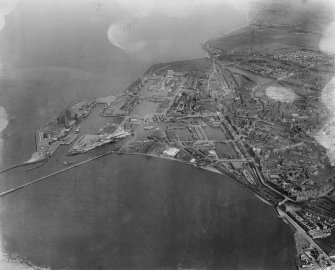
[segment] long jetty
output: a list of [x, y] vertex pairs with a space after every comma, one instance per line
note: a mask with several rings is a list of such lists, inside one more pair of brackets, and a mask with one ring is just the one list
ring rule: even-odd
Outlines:
[[0, 193], [0, 197], [3, 197], [7, 195], [17, 191], [21, 189], [25, 188], [36, 183], [47, 179], [48, 178], [64, 172], [71, 169], [75, 168], [92, 161], [103, 157], [109, 155], [113, 153], [113, 151], [109, 151], [109, 152], [102, 154], [84, 161], [78, 163], [63, 169], [52, 173], [48, 175], [42, 177], [27, 183], [14, 188], [8, 190], [4, 192]]

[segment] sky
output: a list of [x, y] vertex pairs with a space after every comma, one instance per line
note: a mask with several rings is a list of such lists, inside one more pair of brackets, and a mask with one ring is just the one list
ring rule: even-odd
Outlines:
[[[179, 21], [194, 20], [194, 17], [198, 16], [200, 21], [202, 15], [209, 11], [213, 11], [214, 8], [228, 6], [243, 17], [247, 18], [248, 1], [238, 0], [172, 0], [168, 1], [162, 0], [140, 0], [136, 1], [130, 0], [116, 0], [121, 9], [121, 15], [118, 20], [112, 23], [108, 29], [107, 36], [110, 42], [114, 45], [130, 53], [133, 53], [141, 50], [150, 43], [153, 39], [133, 39], [134, 35], [134, 32], [139, 32], [141, 36], [146, 36], [141, 30], [147, 31], [147, 28], [139, 29], [144, 25], [146, 21], [158, 16], [167, 18], [171, 19], [163, 21], [163, 27], [174, 22], [170, 20]], [[181, 31], [184, 29], [175, 29], [175, 34], [184, 36], [186, 31]], [[162, 45], [170, 40], [168, 36], [164, 40], [163, 36], [159, 41]], [[206, 16], [206, 20], [201, 23], [208, 26], [212, 24]], [[231, 18], [225, 17], [225, 21], [228, 25]], [[217, 23], [218, 21], [214, 14], [213, 20]], [[187, 29], [188, 31], [192, 31], [194, 29]], [[213, 25], [213, 29], [218, 26]], [[186, 34], [186, 38], [190, 36]], [[209, 37], [211, 33], [207, 36]]]
[[[110, 24], [106, 31], [106, 37], [112, 45], [121, 49], [125, 52], [131, 54], [137, 53], [149, 46], [154, 41], [163, 46], [177, 38], [182, 38], [186, 33], [186, 38], [190, 38], [189, 32], [194, 29], [182, 27], [177, 24], [186, 21], [194, 20], [198, 16], [200, 21], [206, 19], [200, 23], [208, 28], [199, 30], [208, 31], [208, 36], [204, 36], [204, 40], [213, 34], [218, 32], [216, 23], [227, 24], [234, 20], [234, 15], [245, 18], [245, 22], [247, 22], [249, 8], [256, 6], [260, 1], [269, 2], [273, 1], [282, 2], [285, 0], [168, 0], [72, 0], [59, 0], [56, 2], [49, 0], [26, 0], [33, 10], [48, 6], [57, 10], [57, 6], [67, 6], [69, 10], [79, 7], [101, 8], [110, 11]], [[7, 19], [12, 13], [22, 0], [0, 0], [0, 31], [5, 28]], [[335, 31], [335, 22], [327, 27], [324, 33], [325, 37], [320, 43], [320, 49], [328, 53], [335, 52], [335, 43], [332, 36]], [[168, 25], [175, 23], [176, 27], [174, 33], [168, 32], [167, 35], [157, 35], [156, 31], [156, 37], [148, 36], [148, 21], [161, 24], [162, 28], [166, 29]], [[317, 3], [323, 3], [329, 7], [335, 13], [335, 0], [290, 0], [285, 2], [290, 2], [294, 1], [306, 5], [311, 5]], [[212, 23], [208, 16], [203, 16], [204, 14], [213, 12], [213, 10], [221, 10], [223, 13], [224, 20], [218, 21], [218, 16], [213, 16]], [[229, 9], [233, 10], [230, 17], [223, 11]], [[157, 17], [164, 18], [157, 21]], [[158, 28], [151, 27], [154, 31]], [[92, 21], [100, 19], [96, 17]], [[194, 25], [199, 28], [199, 24]]]
[[[239, 27], [246, 23], [249, 0], [126, 0], [20, 0], [0, 0], [0, 31], [4, 31], [10, 24], [13, 28], [14, 23], [23, 29], [27, 28], [26, 32], [32, 33], [32, 38], [36, 38], [35, 34], [39, 32], [42, 27], [50, 27], [50, 32], [57, 30], [56, 27], [73, 28], [78, 22], [84, 18], [88, 19], [87, 29], [103, 25], [101, 29], [104, 38], [113, 46], [122, 50], [129, 55], [137, 55], [154, 47], [160, 46], [164, 50], [168, 50], [176, 40], [190, 43], [199, 44], [214, 36], [218, 36], [235, 27]], [[22, 36], [27, 34], [18, 32], [22, 29], [10, 29], [12, 36], [15, 31]], [[70, 30], [64, 28], [65, 32]]]

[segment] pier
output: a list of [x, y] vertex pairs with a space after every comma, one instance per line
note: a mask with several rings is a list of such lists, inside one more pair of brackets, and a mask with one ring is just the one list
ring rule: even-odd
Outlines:
[[110, 151], [109, 152], [102, 154], [84, 161], [78, 163], [68, 167], [52, 173], [48, 175], [42, 177], [27, 183], [11, 189], [0, 193], [0, 198], [5, 196], [22, 189], [42, 181], [48, 179], [48, 178], [72, 169], [79, 166], [83, 165], [92, 161], [103, 157], [109, 155], [113, 153], [114, 152]]

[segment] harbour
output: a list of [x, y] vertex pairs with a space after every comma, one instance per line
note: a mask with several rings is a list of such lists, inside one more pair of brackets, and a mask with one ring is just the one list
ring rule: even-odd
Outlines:
[[[232, 179], [213, 168], [205, 170], [166, 158], [144, 155], [114, 153], [117, 144], [107, 144], [79, 155], [67, 157], [68, 145], [58, 145], [43, 166], [30, 165], [9, 170], [0, 175], [0, 268], [5, 270], [30, 269], [175, 269], [289, 269], [296, 269], [294, 254], [293, 232], [276, 214], [274, 210]], [[9, 114], [9, 124], [3, 133], [4, 143], [1, 169], [27, 161], [35, 150], [35, 131], [74, 101], [101, 96], [117, 95], [126, 84], [130, 86], [154, 63], [202, 57], [200, 41], [205, 40], [212, 29], [201, 29], [186, 42], [174, 37], [170, 45], [165, 43], [163, 52], [161, 40], [151, 43], [141, 52], [130, 54], [107, 41], [106, 31], [111, 24], [110, 17], [95, 11], [91, 5], [73, 10], [73, 25], [69, 28], [63, 26], [68, 17], [66, 4], [62, 2], [51, 11], [47, 9], [32, 11], [30, 4], [26, 2], [8, 18], [3, 33], [13, 40], [19, 39], [13, 33], [24, 30], [34, 41], [29, 40], [22, 44], [18, 41], [19, 47], [3, 45], [7, 53], [3, 60], [8, 62], [9, 70], [0, 80], [0, 85], [4, 92], [1, 97], [0, 104]], [[95, 110], [87, 115], [85, 124], [78, 132], [79, 136], [101, 125]], [[219, 12], [214, 14], [223, 20], [216, 32], [244, 24], [244, 19], [236, 17], [236, 21], [230, 25]], [[183, 20], [176, 22], [192, 31], [199, 21], [197, 15], [187, 26]], [[237, 155], [228, 143], [223, 148], [231, 156]], [[213, 18], [213, 9], [203, 15], [204, 20]], [[24, 16], [26, 22], [23, 26], [15, 21], [20, 16]], [[147, 139], [144, 131], [135, 136], [137, 140]], [[160, 19], [154, 18], [157, 22], [151, 31], [159, 31]], [[217, 139], [218, 133], [217, 129], [209, 131], [213, 139]], [[237, 14], [231, 7], [225, 7], [224, 12]], [[196, 126], [200, 136], [206, 139], [203, 130]], [[29, 11], [27, 15], [21, 14], [22, 10]], [[43, 29], [34, 27], [43, 24]]]

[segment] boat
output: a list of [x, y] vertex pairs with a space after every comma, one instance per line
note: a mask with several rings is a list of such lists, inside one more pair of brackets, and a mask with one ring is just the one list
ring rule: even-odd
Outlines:
[[62, 165], [64, 166], [68, 166], [73, 164], [75, 162], [71, 161], [63, 161]]

